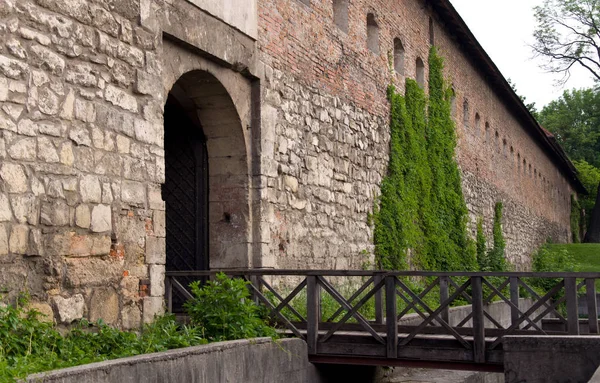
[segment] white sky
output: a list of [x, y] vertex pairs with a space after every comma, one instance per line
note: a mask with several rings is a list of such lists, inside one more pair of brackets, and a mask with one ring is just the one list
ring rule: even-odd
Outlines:
[[535, 102], [538, 109], [562, 95], [564, 89], [589, 87], [593, 86], [593, 81], [586, 71], [578, 68], [572, 72], [572, 76], [563, 88], [556, 86], [555, 80], [560, 79], [560, 75], [545, 72], [539, 65], [543, 61], [539, 58], [534, 58], [530, 45], [533, 41], [533, 32], [535, 23], [533, 7], [542, 4], [544, 0], [450, 0], [479, 42], [501, 71], [504, 76], [511, 79], [515, 83], [519, 94], [525, 96], [528, 102]]

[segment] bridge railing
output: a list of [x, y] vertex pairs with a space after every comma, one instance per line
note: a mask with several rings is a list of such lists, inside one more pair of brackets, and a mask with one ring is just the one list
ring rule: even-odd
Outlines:
[[[596, 283], [600, 278], [600, 273], [469, 273], [353, 271], [287, 270], [228, 270], [204, 272], [166, 272], [166, 299], [169, 310], [173, 308], [174, 294], [184, 299], [192, 298], [185, 284], [192, 279], [212, 278], [218, 272], [247, 279], [254, 299], [266, 308], [269, 316], [285, 331], [307, 341], [309, 354], [315, 356], [349, 356], [369, 358], [452, 361], [452, 362], [497, 365], [502, 364], [502, 338], [508, 335], [572, 335], [599, 334]], [[588, 307], [588, 320], [578, 317], [578, 302], [586, 299]]]

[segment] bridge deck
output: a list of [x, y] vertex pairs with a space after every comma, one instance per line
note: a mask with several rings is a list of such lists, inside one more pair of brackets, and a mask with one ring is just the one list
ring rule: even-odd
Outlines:
[[[502, 372], [503, 366], [502, 338], [508, 335], [568, 335], [599, 334], [595, 282], [600, 277], [599, 273], [456, 273], [283, 270], [224, 270], [229, 276], [247, 278], [254, 300], [268, 308], [270, 318], [280, 327], [282, 335], [302, 337], [307, 343], [310, 360], [315, 363], [327, 363], [425, 367]], [[184, 278], [208, 278], [219, 271], [205, 272], [168, 272], [166, 281], [167, 303], [170, 310], [174, 294], [186, 300], [193, 297], [180, 281]], [[579, 324], [578, 299], [587, 301], [589, 317], [584, 328]], [[509, 312], [502, 315], [492, 308], [494, 302], [502, 302]], [[553, 287], [546, 291], [536, 288], [543, 279], [550, 280]], [[452, 306], [469, 305], [460, 316], [452, 315]], [[541, 323], [548, 317], [553, 317], [550, 328]], [[527, 296], [530, 304], [523, 308], [522, 296]]]

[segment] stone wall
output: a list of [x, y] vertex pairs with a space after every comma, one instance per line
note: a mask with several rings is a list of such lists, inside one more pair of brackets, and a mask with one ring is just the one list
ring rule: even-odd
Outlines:
[[[474, 234], [477, 219], [481, 216], [491, 245], [494, 204], [502, 201], [505, 207], [503, 223], [509, 258], [519, 270], [530, 267], [530, 253], [549, 238], [559, 242], [569, 242], [570, 196], [575, 188], [567, 181], [562, 164], [551, 154], [535, 130], [497, 90], [435, 13], [420, 0], [397, 2], [362, 0], [340, 3], [348, 5], [347, 26], [337, 26], [332, 1], [259, 0], [259, 56], [266, 69], [262, 87], [263, 113], [262, 133], [265, 146], [261, 157], [263, 172], [267, 179], [267, 202], [263, 201], [264, 217], [271, 229], [261, 237], [266, 265], [281, 267], [361, 267], [371, 261], [372, 241], [369, 222], [381, 180], [386, 171], [389, 135], [386, 87], [393, 82], [402, 91], [406, 78], [417, 78], [417, 60], [426, 62], [432, 40], [445, 60], [445, 74], [455, 93], [453, 108], [458, 137], [457, 159], [463, 174], [463, 189], [470, 212], [470, 227]], [[367, 14], [373, 15], [378, 31], [378, 50], [368, 46]], [[402, 54], [393, 51], [399, 39], [403, 45]], [[425, 83], [429, 71], [425, 64]]]
[[317, 383], [321, 381], [315, 369], [308, 361], [306, 343], [299, 339], [285, 339], [274, 342], [270, 339], [257, 339], [215, 343], [202, 346], [173, 350], [165, 352], [138, 356], [91, 364], [28, 376], [27, 382], [46, 383], [108, 383], [137, 382], [160, 383], [164, 382], [181, 383], [195, 382], [202, 383], [257, 383], [266, 382]]
[[590, 382], [600, 365], [600, 337], [596, 336], [508, 336], [503, 339], [505, 383], [542, 381], [571, 382]]
[[[372, 234], [369, 221], [387, 165], [389, 135], [386, 87], [392, 82], [402, 89], [406, 77], [416, 77], [417, 59], [426, 60], [432, 38], [446, 60], [447, 77], [454, 84], [459, 151], [457, 157], [463, 172], [463, 185], [473, 224], [481, 215], [490, 234], [493, 206], [500, 199], [506, 204], [504, 226], [510, 258], [520, 270], [528, 267], [528, 254], [548, 237], [568, 242], [571, 186], [538, 137], [494, 89], [436, 17], [421, 1], [356, 0], [349, 3], [346, 28], [336, 26], [331, 1], [257, 0], [256, 16], [252, 7], [239, 8], [239, 14], [225, 12], [216, 2], [199, 0], [0, 0], [0, 263], [0, 287], [11, 299], [24, 290], [32, 296], [32, 305], [64, 325], [80, 318], [99, 319], [124, 328], [136, 328], [163, 310], [167, 226], [161, 186], [165, 181], [164, 106], [169, 94], [179, 96], [206, 137], [209, 161], [209, 242], [211, 267], [348, 268], [372, 267]], [[402, 39], [404, 64], [391, 71], [388, 58], [396, 38]], [[469, 106], [464, 122], [462, 106], [466, 99]], [[367, 14], [371, 14], [371, 33], [367, 34]]]
[[148, 10], [149, 2], [129, 1], [98, 2], [77, 0], [1, 0], [0, 5], [0, 129], [0, 260], [2, 269], [0, 285], [13, 293], [26, 290], [32, 297], [34, 305], [47, 314], [55, 313], [58, 320], [65, 323], [84, 317], [95, 320], [101, 317], [108, 323], [128, 328], [139, 328], [143, 312], [148, 319], [162, 310], [165, 222], [159, 185], [164, 181], [164, 153], [161, 132], [162, 102], [153, 85], [159, 77], [160, 67], [157, 51], [161, 41], [159, 31]]

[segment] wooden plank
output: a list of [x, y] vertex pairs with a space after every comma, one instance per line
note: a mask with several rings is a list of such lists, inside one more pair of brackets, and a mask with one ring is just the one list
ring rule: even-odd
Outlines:
[[[449, 306], [449, 303], [441, 306], [434, 312], [417, 296], [406, 285], [400, 281], [396, 279], [396, 284], [400, 286], [403, 290], [407, 292], [411, 298], [418, 302], [429, 315], [421, 324], [428, 325], [434, 319], [452, 335], [467, 348], [470, 349], [471, 345], [463, 339], [461, 335], [454, 330], [450, 325], [439, 317], [439, 314], [443, 308]], [[413, 336], [417, 334], [410, 334], [409, 338]], [[457, 290], [457, 294], [462, 291]], [[444, 301], [448, 302], [449, 300]], [[406, 343], [402, 343], [403, 345]]]
[[[295, 325], [290, 321], [280, 312], [275, 312], [275, 313], [279, 318], [283, 324], [299, 338], [304, 339], [304, 337]], [[271, 303], [269, 299], [264, 296], [260, 291], [255, 289], [255, 294], [258, 298], [266, 306], [272, 310], [273, 313], [275, 306]], [[252, 288], [255, 287], [251, 284]]]
[[386, 324], [387, 329], [386, 333], [387, 337], [387, 349], [386, 354], [387, 358], [393, 359], [397, 358], [398, 352], [398, 337], [397, 314], [396, 287], [396, 276], [387, 276], [385, 279], [386, 303]]
[[168, 271], [165, 275], [178, 277], [185, 276], [213, 276], [219, 273], [223, 273], [227, 275], [244, 276], [256, 275], [271, 276], [338, 276], [342, 277], [355, 276], [369, 277], [375, 275], [380, 275], [385, 276], [390, 275], [400, 277], [404, 276], [409, 277], [471, 277], [475, 276], [488, 277], [503, 277], [508, 278], [512, 277], [527, 278], [560, 278], [569, 277], [582, 279], [585, 278], [591, 278], [600, 279], [600, 272], [543, 272], [539, 273], [531, 272], [437, 272], [411, 271], [373, 271], [351, 270], [295, 270], [283, 269], [279, 270], [269, 269], [228, 269], [218, 270], [206, 271]]
[[[403, 311], [398, 314], [397, 319], [399, 320], [405, 316], [411, 309], [414, 309], [418, 314], [426, 319], [424, 315], [416, 306], [416, 302], [411, 302], [404, 297], [404, 296], [399, 293], [398, 295], [407, 303], [407, 307], [404, 308]], [[439, 285], [439, 278], [437, 278], [431, 283], [418, 295], [419, 299], [423, 298], [435, 287]]]
[[471, 280], [472, 294], [473, 330], [474, 346], [473, 344], [474, 363], [484, 363], [486, 359], [485, 354], [486, 354], [485, 345], [485, 332], [484, 313], [483, 300], [482, 277], [472, 277]]
[[511, 324], [514, 324], [518, 319], [520, 314], [519, 305], [519, 298], [520, 300], [519, 290], [518, 277], [510, 277], [510, 300], [512, 304], [511, 309]]
[[[375, 294], [375, 292], [382, 288], [382, 287], [385, 282], [382, 280], [367, 293], [349, 312], [347, 312], [345, 316], [338, 322], [333, 324], [333, 326], [326, 335], [322, 338], [322, 342], [326, 342], [341, 326], [345, 324], [348, 319], [349, 319]], [[384, 341], [379, 336], [379, 340], [383, 345]]]
[[588, 310], [589, 330], [589, 334], [599, 334], [598, 317], [597, 298], [595, 280], [590, 278], [585, 280], [586, 286], [587, 306]]
[[183, 294], [185, 299], [189, 300], [193, 299], [193, 297], [191, 293], [175, 278], [171, 278], [171, 283], [172, 287], [173, 287], [181, 293]]
[[[440, 293], [440, 298], [439, 303], [446, 301], [449, 297], [449, 280], [448, 282], [449, 277], [440, 277], [439, 279]], [[449, 323], [449, 307], [447, 306], [445, 307], [444, 307], [441, 313], [441, 317], [445, 322]]]
[[[384, 317], [385, 317], [383, 301], [383, 292], [380, 288], [375, 294], [375, 322], [378, 324], [384, 324]], [[380, 275], [375, 275], [373, 279], [373, 285], [375, 286], [379, 284], [384, 278]]]
[[[375, 278], [376, 277], [371, 277], [354, 293], [352, 295], [348, 300], [350, 304], [357, 298], [372, 284]], [[325, 321], [328, 322], [333, 322], [344, 310], [343, 306], [342, 306], [329, 318]]]
[[173, 299], [172, 294], [173, 290], [171, 280], [171, 278], [166, 277], [165, 280], [165, 294], [167, 307], [167, 311], [168, 313], [172, 313], [172, 307]]
[[[564, 281], [561, 281], [555, 285], [555, 286], [536, 302], [514, 323], [507, 329], [505, 335], [509, 335], [523, 323], [526, 319], [528, 317], [536, 312], [542, 305], [546, 305], [546, 302], [550, 299], [561, 290], [564, 285]], [[502, 336], [497, 339], [491, 344], [490, 349], [493, 349], [499, 345], [502, 341]]]
[[[370, 333], [373, 337], [379, 341], [380, 343], [385, 344], [385, 341], [379, 335], [371, 326], [369, 323], [358, 311], [362, 305], [367, 301], [361, 300], [354, 308], [345, 300], [343, 296], [336, 291], [330, 283], [323, 278], [317, 277], [320, 283], [323, 287], [327, 293], [328, 293], [341, 305], [346, 309], [349, 313], [353, 317], [363, 326], [363, 329]], [[323, 338], [323, 342], [325, 342], [329, 336], [334, 332], [330, 330], [330, 332], [327, 336]], [[338, 323], [344, 323], [344, 320]], [[349, 318], [345, 319], [348, 320]]]
[[307, 321], [293, 306], [289, 304], [294, 297], [303, 290], [306, 285], [306, 278], [284, 299], [261, 277], [260, 280], [261, 282], [280, 302], [276, 308], [270, 313], [274, 315], [273, 311], [280, 312], [285, 306], [301, 321]]
[[307, 276], [307, 321], [308, 325], [306, 338], [308, 349], [308, 354], [313, 355], [317, 354], [318, 336], [320, 317], [319, 308], [320, 294], [317, 276]]
[[[530, 287], [523, 281], [519, 278], [518, 281], [519, 285], [525, 288], [529, 294], [531, 294], [536, 301], [542, 300], [541, 299], [541, 297]], [[566, 325], [567, 321], [558, 311], [554, 310], [553, 313], [560, 320]], [[550, 305], [549, 304], [544, 302], [544, 307], [550, 307]], [[564, 286], [564, 282], [561, 282], [562, 286]], [[524, 327], [528, 329], [529, 326]], [[538, 320], [533, 320], [536, 321]]]
[[567, 318], [568, 322], [567, 327], [567, 331], [569, 335], [579, 335], [578, 305], [577, 288], [577, 279], [572, 277], [564, 278], [565, 288], [565, 294], [567, 309]]

